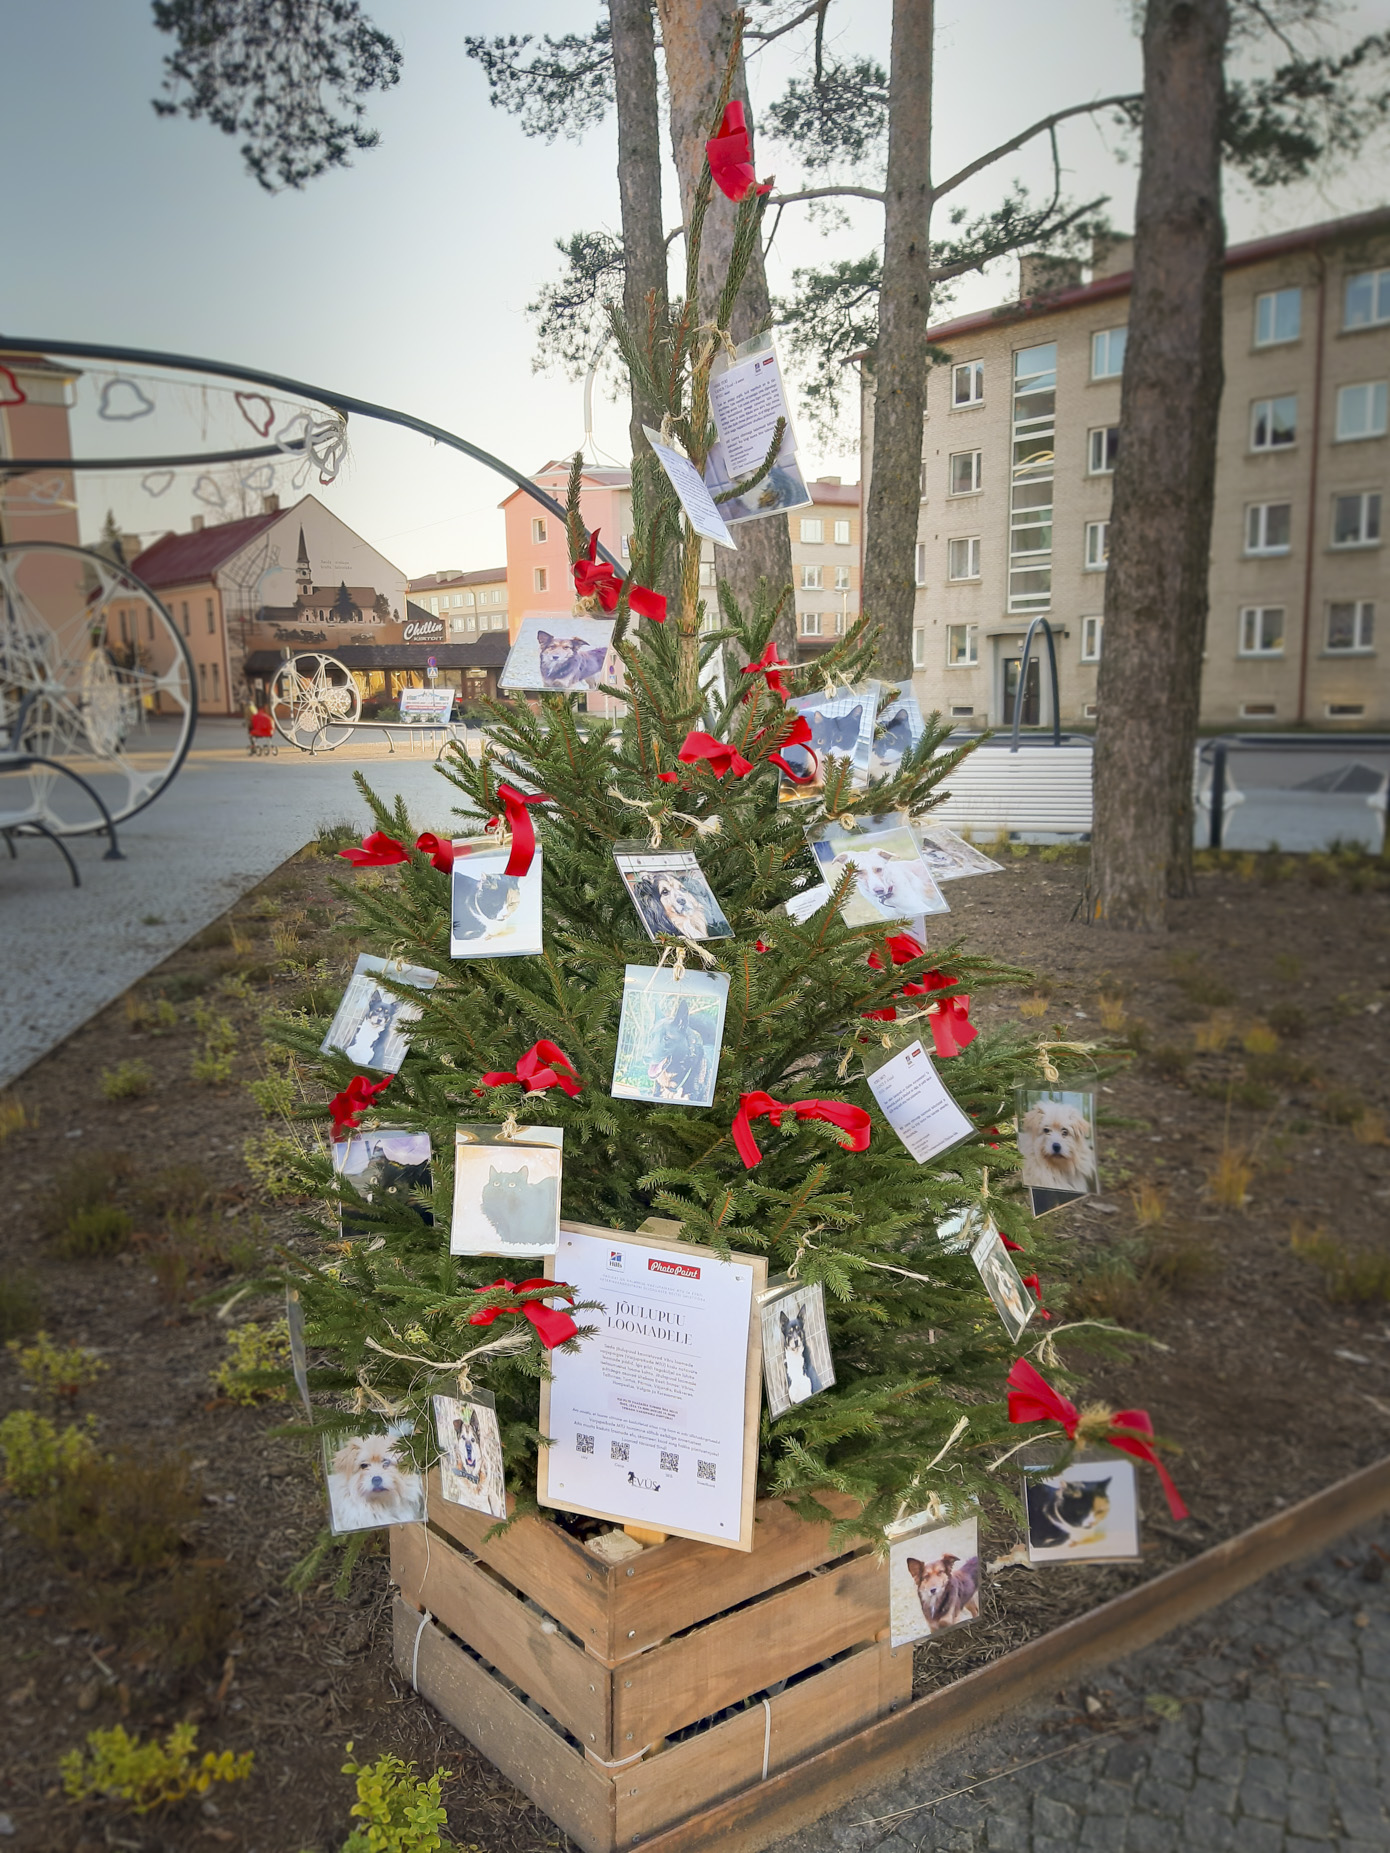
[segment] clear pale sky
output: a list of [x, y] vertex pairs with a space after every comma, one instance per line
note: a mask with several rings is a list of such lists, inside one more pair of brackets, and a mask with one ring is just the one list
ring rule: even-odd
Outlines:
[[[602, 1], [369, 0], [367, 12], [404, 47], [401, 84], [369, 105], [382, 145], [299, 192], [266, 196], [243, 171], [235, 142], [205, 124], [154, 117], [164, 43], [145, 0], [44, 0], [40, 6], [7, 6], [0, 80], [0, 143], [7, 180], [0, 237], [0, 332], [114, 342], [238, 361], [414, 412], [464, 435], [527, 471], [575, 449], [583, 437], [580, 385], [532, 370], [534, 335], [524, 307], [557, 268], [553, 241], [577, 229], [619, 228], [612, 118], [579, 144], [528, 142], [512, 119], [488, 107], [482, 74], [462, 53], [465, 33], [587, 30]], [[1053, 108], [1139, 85], [1140, 59], [1127, 0], [944, 0], [938, 11], [935, 165], [948, 172]], [[413, 436], [353, 421], [351, 463], [323, 499], [409, 574], [502, 561], [501, 479]], [[1226, 212], [1234, 240], [1380, 204], [1377, 161], [1321, 183], [1259, 196], [1232, 186]], [[1114, 132], [1079, 123], [1064, 130], [1063, 157], [1076, 196], [1110, 195], [1113, 223], [1130, 226], [1135, 168], [1117, 160]], [[791, 268], [868, 249], [877, 209], [861, 202], [828, 239], [799, 207], [786, 213], [769, 264], [774, 292], [789, 287]], [[91, 538], [110, 504], [124, 527], [156, 533], [198, 507], [183, 479], [155, 506], [132, 479], [104, 478], [82, 488], [83, 538]], [[889, 0], [838, 0], [842, 49], [887, 56]], [[966, 203], [984, 207], [1010, 178], [1046, 180], [1039, 153], [1013, 156], [976, 185]], [[792, 61], [780, 45], [751, 61], [754, 110], [783, 87]], [[1012, 261], [958, 289], [956, 310], [1005, 300], [1016, 276]], [[626, 462], [623, 408], [599, 399], [595, 435], [600, 450]], [[832, 454], [805, 434], [807, 470], [858, 478], [857, 453]], [[759, 150], [759, 169], [794, 183], [792, 163], [770, 142]], [[667, 174], [667, 224], [676, 220], [674, 174]], [[1379, 2], [1348, 21], [1371, 30]]]

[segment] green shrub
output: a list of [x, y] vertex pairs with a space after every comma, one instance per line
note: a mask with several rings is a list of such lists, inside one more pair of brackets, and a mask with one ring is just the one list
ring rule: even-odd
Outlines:
[[262, 1401], [281, 1399], [282, 1392], [278, 1385], [254, 1380], [265, 1373], [284, 1370], [290, 1363], [289, 1331], [286, 1320], [280, 1319], [267, 1327], [250, 1322], [232, 1328], [226, 1335], [230, 1354], [212, 1375], [214, 1383], [224, 1397], [241, 1406], [253, 1406]]
[[152, 1458], [145, 1452], [131, 1449], [77, 1462], [21, 1515], [22, 1527], [60, 1566], [85, 1578], [132, 1575], [168, 1568], [177, 1561], [184, 1535], [202, 1512], [201, 1495], [188, 1463], [182, 1457]]
[[1144, 1059], [1147, 1067], [1156, 1077], [1171, 1084], [1181, 1083], [1185, 1078], [1194, 1052], [1175, 1045], [1159, 1045], [1147, 1053]]
[[60, 1430], [50, 1418], [25, 1410], [14, 1410], [0, 1421], [0, 1453], [3, 1457], [5, 1485], [19, 1496], [32, 1499], [53, 1490], [61, 1478], [95, 1456], [95, 1419], [89, 1415], [82, 1424], [69, 1424]]
[[1366, 1102], [1356, 1090], [1338, 1085], [1326, 1087], [1317, 1100], [1317, 1110], [1321, 1118], [1333, 1125], [1346, 1126], [1354, 1125], [1366, 1111]]
[[39, 1326], [43, 1310], [43, 1296], [38, 1281], [27, 1272], [7, 1272], [0, 1275], [0, 1342], [27, 1336]]
[[5, 1348], [14, 1358], [24, 1381], [38, 1397], [55, 1404], [72, 1403], [84, 1388], [89, 1387], [108, 1367], [93, 1350], [82, 1347], [62, 1348], [54, 1344], [45, 1331], [41, 1330], [35, 1336], [33, 1344], [25, 1347], [20, 1340], [11, 1341]]
[[1309, 1232], [1297, 1229], [1291, 1233], [1290, 1245], [1294, 1253], [1315, 1267], [1321, 1275], [1327, 1296], [1333, 1303], [1368, 1306], [1390, 1302], [1390, 1253], [1351, 1249], [1320, 1226]]
[[117, 1254], [126, 1248], [133, 1230], [133, 1222], [130, 1213], [116, 1204], [101, 1203], [74, 1212], [57, 1243], [60, 1252], [70, 1258], [87, 1258]]
[[164, 1167], [140, 1181], [132, 1192], [137, 1208], [144, 1217], [163, 1223], [182, 1223], [207, 1211], [214, 1201], [215, 1186], [201, 1166], [195, 1163], [185, 1162]]
[[197, 1725], [187, 1721], [174, 1726], [164, 1744], [128, 1736], [122, 1725], [88, 1734], [88, 1755], [73, 1749], [58, 1764], [66, 1795], [75, 1802], [96, 1799], [123, 1802], [139, 1815], [180, 1802], [191, 1794], [205, 1794], [214, 1782], [232, 1782], [248, 1778], [254, 1764], [254, 1751], [235, 1756], [229, 1751], [196, 1756]]
[[425, 1781], [414, 1774], [415, 1766], [386, 1751], [368, 1766], [353, 1759], [353, 1744], [349, 1741], [343, 1773], [355, 1776], [358, 1799], [349, 1812], [365, 1825], [355, 1828], [344, 1845], [341, 1853], [438, 1853], [445, 1846], [438, 1829], [447, 1823], [447, 1813], [440, 1803], [440, 1789], [446, 1773], [439, 1771]]
[[38, 1208], [39, 1227], [50, 1239], [63, 1236], [73, 1215], [87, 1208], [113, 1201], [118, 1190], [133, 1168], [130, 1157], [126, 1153], [97, 1149], [70, 1160], [61, 1175], [53, 1179], [41, 1198]]
[[99, 1079], [99, 1088], [105, 1098], [112, 1101], [146, 1096], [153, 1089], [156, 1078], [148, 1063], [141, 1059], [137, 1058], [118, 1063], [115, 1067], [102, 1070]]

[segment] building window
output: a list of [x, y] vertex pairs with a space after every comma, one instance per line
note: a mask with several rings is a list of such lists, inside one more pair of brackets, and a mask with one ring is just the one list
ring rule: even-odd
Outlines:
[[1283, 654], [1285, 611], [1283, 607], [1250, 607], [1242, 610], [1240, 618], [1239, 653], [1243, 656], [1274, 656]]
[[533, 571], [533, 589], [537, 592], [545, 592], [548, 588], [548, 570], [544, 567], [535, 567]]
[[436, 596], [429, 597], [429, 606], [431, 613], [437, 615], [439, 610], [439, 602]]
[[459, 635], [464, 633], [468, 627], [469, 621], [463, 616], [450, 617], [449, 626], [451, 634]]
[[215, 634], [216, 629], [215, 608], [214, 600], [208, 597], [205, 602], [207, 630], [210, 635]]
[[837, 519], [834, 523], [834, 542], [838, 545], [849, 545], [851, 541], [851, 522], [847, 519]]
[[220, 678], [218, 662], [214, 661], [211, 665], [212, 688], [214, 702], [220, 701], [220, 690], [219, 686]]
[[1298, 340], [1301, 332], [1301, 289], [1295, 287], [1259, 294], [1255, 299], [1255, 346], [1262, 347]]
[[982, 452], [978, 450], [952, 453], [949, 458], [949, 493], [953, 496], [967, 495], [979, 492], [982, 486], [981, 473]]
[[1092, 335], [1091, 362], [1091, 378], [1097, 380], [1118, 378], [1122, 375], [1127, 339], [1127, 327], [1119, 327], [1098, 331]]
[[1050, 343], [1014, 352], [1013, 377], [1008, 608], [1011, 613], [1050, 609], [1053, 494], [1055, 459], [1056, 343]]
[[850, 569], [848, 565], [838, 565], [835, 569], [835, 582], [834, 589], [839, 592], [848, 591], [850, 587]]
[[1381, 496], [1379, 492], [1366, 492], [1333, 497], [1333, 520], [1331, 546], [1336, 547], [1358, 547], [1378, 544], [1381, 538]]
[[926, 667], [926, 633], [924, 628], [918, 627], [913, 630], [912, 659], [913, 670], [920, 670]]
[[207, 679], [207, 665], [201, 661], [198, 665], [199, 697], [202, 702], [206, 703], [208, 698]]
[[845, 619], [843, 613], [835, 613], [833, 616], [832, 628], [835, 635], [842, 635], [845, 627]]
[[474, 607], [475, 599], [473, 592], [467, 592], [462, 595], [462, 602], [465, 608], [470, 608]]
[[952, 408], [958, 408], [982, 403], [984, 398], [984, 365], [982, 361], [977, 360], [955, 365], [952, 370]]
[[1245, 551], [1247, 555], [1275, 555], [1288, 553], [1291, 545], [1291, 504], [1281, 503], [1250, 505], [1246, 512], [1246, 530]]
[[703, 561], [699, 565], [699, 585], [703, 588], [713, 588], [716, 583], [716, 570], [713, 562]]
[[1100, 659], [1103, 622], [1103, 616], [1084, 616], [1081, 621], [1081, 661], [1086, 662], [1096, 662]]
[[1329, 603], [1327, 621], [1326, 648], [1329, 653], [1370, 653], [1373, 647], [1375, 605], [1371, 600]]
[[1119, 427], [1112, 425], [1091, 429], [1088, 434], [1088, 474], [1095, 475], [1113, 473], [1118, 450]]
[[806, 636], [819, 636], [821, 632], [821, 614], [814, 612], [802, 612], [800, 616], [801, 635]]
[[801, 518], [800, 523], [800, 539], [803, 544], [821, 544], [824, 539], [824, 521], [819, 518]]
[[537, 545], [546, 544], [548, 532], [546, 519], [539, 517], [533, 517], [531, 523], [531, 533], [532, 543]]
[[948, 543], [948, 579], [952, 581], [972, 580], [980, 578], [980, 536], [950, 539]]
[[927, 463], [925, 457], [919, 461], [919, 499], [923, 501], [927, 500], [927, 484], [926, 480], [927, 470]]
[[915, 582], [918, 587], [924, 586], [928, 583], [927, 570], [927, 546], [923, 543], [917, 543], [915, 553]]
[[1351, 275], [1346, 282], [1344, 327], [1348, 330], [1379, 325], [1390, 322], [1390, 268]]
[[801, 589], [823, 589], [823, 567], [818, 565], [803, 565], [801, 569]]
[[1294, 445], [1297, 434], [1297, 396], [1290, 395], [1252, 402], [1250, 447], [1254, 451], [1269, 451]]
[[188, 601], [181, 601], [181, 618], [182, 626], [185, 637], [189, 637], [191, 633]]
[[978, 627], [973, 625], [948, 625], [946, 629], [946, 659], [948, 667], [970, 666], [978, 663]]
[[1085, 529], [1085, 568], [1089, 571], [1103, 571], [1108, 563], [1108, 536], [1109, 520], [1087, 522]]
[[123, 607], [118, 614], [118, 619], [121, 641], [128, 644], [131, 640], [128, 625], [128, 612]]
[[1348, 385], [1339, 389], [1337, 396], [1336, 436], [1338, 440], [1354, 440], [1386, 435], [1387, 426], [1387, 382], [1381, 381]]

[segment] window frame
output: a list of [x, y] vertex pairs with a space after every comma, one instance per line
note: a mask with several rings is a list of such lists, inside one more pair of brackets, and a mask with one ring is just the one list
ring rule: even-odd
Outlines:
[[[1093, 477], [1113, 475], [1118, 452], [1120, 427], [1117, 423], [1088, 428], [1087, 439], [1087, 475]], [[1105, 440], [1101, 463], [1098, 468], [1096, 462], [1097, 439]], [[1110, 433], [1114, 433], [1113, 444], [1109, 440]]]
[[[972, 408], [984, 404], [984, 387], [985, 371], [983, 359], [976, 359], [951, 364], [950, 409], [954, 411]], [[971, 374], [971, 386], [978, 389], [965, 398], [958, 397], [957, 384], [959, 375], [967, 372]]]
[[[1093, 331], [1091, 337], [1091, 367], [1090, 378], [1092, 382], [1113, 381], [1122, 377], [1127, 341], [1127, 323]], [[1121, 337], [1119, 367], [1110, 367], [1111, 355], [1109, 351], [1117, 334]], [[1098, 371], [1098, 356], [1103, 342], [1105, 344], [1107, 371]]]
[[[1242, 607], [1240, 611], [1237, 642], [1237, 656], [1247, 659], [1279, 659], [1285, 656], [1287, 637], [1287, 605], [1251, 605]], [[1274, 612], [1280, 613], [1279, 641], [1277, 647], [1267, 647], [1257, 640], [1263, 632], [1264, 614]], [[1253, 646], [1246, 640], [1253, 632], [1257, 639]], [[1255, 627], [1251, 625], [1250, 620], [1255, 620]]]
[[[946, 668], [961, 669], [976, 667], [979, 661], [979, 625], [970, 623], [947, 624], [945, 631]], [[959, 657], [952, 657], [952, 636], [963, 632], [965, 654]]]
[[[800, 544], [805, 545], [824, 545], [824, 519], [820, 517], [800, 517], [799, 524]], [[815, 529], [815, 533], [808, 533], [807, 529]]]
[[799, 589], [823, 591], [825, 589], [823, 581], [824, 568], [822, 563], [809, 563], [803, 562], [800, 567], [801, 581]]
[[833, 523], [833, 544], [847, 546], [852, 544], [851, 531], [851, 521], [847, 518], [836, 518]]
[[1103, 614], [1093, 614], [1082, 617], [1080, 621], [1081, 633], [1080, 662], [1085, 663], [1094, 663], [1099, 662], [1103, 645]]
[[[1364, 442], [1387, 436], [1387, 415], [1390, 411], [1390, 383], [1385, 380], [1349, 382], [1337, 388], [1334, 439], [1338, 443]], [[1349, 393], [1368, 394], [1371, 422], [1366, 429], [1355, 431], [1343, 431], [1343, 402]], [[1373, 423], [1378, 405], [1380, 424]]]
[[541, 516], [534, 516], [531, 520], [531, 539], [533, 545], [543, 545], [548, 544], [548, 527], [546, 518]]
[[[1257, 293], [1254, 301], [1255, 323], [1252, 346], [1259, 350], [1290, 344], [1301, 339], [1302, 286], [1295, 285]], [[1278, 298], [1294, 296], [1297, 305], [1296, 316], [1297, 326], [1292, 334], [1281, 335], [1276, 332], [1263, 337], [1260, 331], [1261, 309], [1265, 303], [1277, 304]], [[1272, 309], [1270, 320], [1277, 329], [1277, 309]]]
[[[1324, 634], [1322, 655], [1339, 658], [1353, 656], [1370, 656], [1375, 654], [1374, 627], [1376, 599], [1328, 599], [1324, 609]], [[1354, 641], [1346, 646], [1335, 646], [1331, 640], [1332, 614], [1336, 610], [1350, 610], [1352, 614], [1352, 630]]]
[[533, 570], [533, 590], [538, 593], [544, 593], [548, 591], [548, 569], [543, 566], [535, 566]]
[[[1298, 394], [1273, 395], [1250, 401], [1249, 442], [1249, 453], [1261, 455], [1292, 450], [1298, 444]], [[1274, 442], [1274, 407], [1291, 403], [1294, 408], [1291, 437], [1285, 442]], [[1256, 441], [1262, 408], [1267, 409], [1267, 421], [1270, 441], [1262, 444]]]
[[[1378, 268], [1349, 274], [1344, 278], [1343, 299], [1343, 332], [1356, 332], [1390, 324], [1390, 268]], [[1353, 286], [1364, 280], [1369, 280], [1371, 288], [1371, 313], [1367, 319], [1353, 322], [1349, 314], [1349, 297]], [[1377, 313], [1381, 297], [1385, 298], [1386, 310], [1384, 314]]]
[[925, 587], [930, 583], [927, 576], [928, 570], [928, 548], [926, 543], [918, 541], [915, 548], [915, 587], [920, 588]]
[[818, 612], [804, 611], [799, 614], [800, 635], [804, 637], [821, 637], [821, 620], [822, 614]]
[[[1328, 543], [1329, 549], [1337, 551], [1357, 551], [1380, 546], [1382, 542], [1382, 526], [1383, 498], [1380, 490], [1334, 492], [1332, 496], [1332, 516]], [[1337, 536], [1339, 504], [1355, 502], [1359, 505], [1358, 536], [1355, 540], [1339, 540]], [[1368, 536], [1367, 531], [1370, 505], [1375, 502], [1375, 534]]]
[[[948, 480], [947, 499], [955, 499], [982, 494], [982, 449], [977, 448], [948, 453]], [[970, 488], [958, 489], [955, 485], [955, 465], [959, 459], [970, 459]]]
[[[1247, 504], [1245, 512], [1244, 556], [1251, 558], [1287, 557], [1292, 551], [1292, 521], [1293, 505], [1291, 501], [1271, 501]], [[1269, 510], [1280, 508], [1288, 510], [1289, 539], [1282, 545], [1268, 543], [1267, 535]], [[1251, 541], [1252, 519], [1257, 516], [1263, 517], [1259, 524], [1263, 538], [1257, 543]]]
[[[1105, 572], [1108, 568], [1108, 529], [1111, 521], [1107, 518], [1088, 521], [1084, 524], [1083, 570], [1089, 572]], [[1099, 559], [1092, 559], [1092, 535], [1099, 530], [1103, 536]]]
[[[947, 584], [961, 584], [979, 581], [982, 577], [982, 537], [977, 534], [948, 537]], [[962, 575], [952, 572], [952, 549], [964, 545], [968, 550], [966, 563], [973, 568]]]
[[914, 673], [923, 670], [927, 667], [926, 652], [926, 628], [922, 626], [914, 626], [912, 636], [912, 665]]
[[837, 592], [846, 592], [852, 589], [850, 581], [850, 566], [846, 564], [836, 564], [835, 570], [836, 578], [833, 590]]

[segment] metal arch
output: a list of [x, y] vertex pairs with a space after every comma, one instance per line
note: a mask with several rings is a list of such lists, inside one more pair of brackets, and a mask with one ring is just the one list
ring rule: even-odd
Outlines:
[[[85, 359], [104, 360], [205, 372], [218, 377], [254, 383], [290, 396], [314, 400], [345, 416], [352, 413], [405, 428], [463, 453], [511, 481], [561, 522], [567, 522], [567, 509], [525, 475], [468, 440], [413, 415], [282, 376], [206, 359], [142, 349], [0, 334], [0, 353], [34, 351]], [[71, 458], [29, 463], [29, 468], [73, 469], [92, 466], [75, 464]], [[622, 578], [626, 576], [620, 560], [600, 544], [598, 553]], [[95, 467], [108, 469], [121, 466], [105, 461]]]
[[1010, 751], [1016, 753], [1020, 745], [1020, 724], [1033, 637], [1039, 626], [1044, 630], [1048, 653], [1053, 701], [1052, 746], [1061, 746], [1059, 687], [1055, 645], [1051, 624], [1045, 616], [1039, 615], [1032, 620], [1026, 634], [1020, 660], [1018, 686], [1015, 698]]

